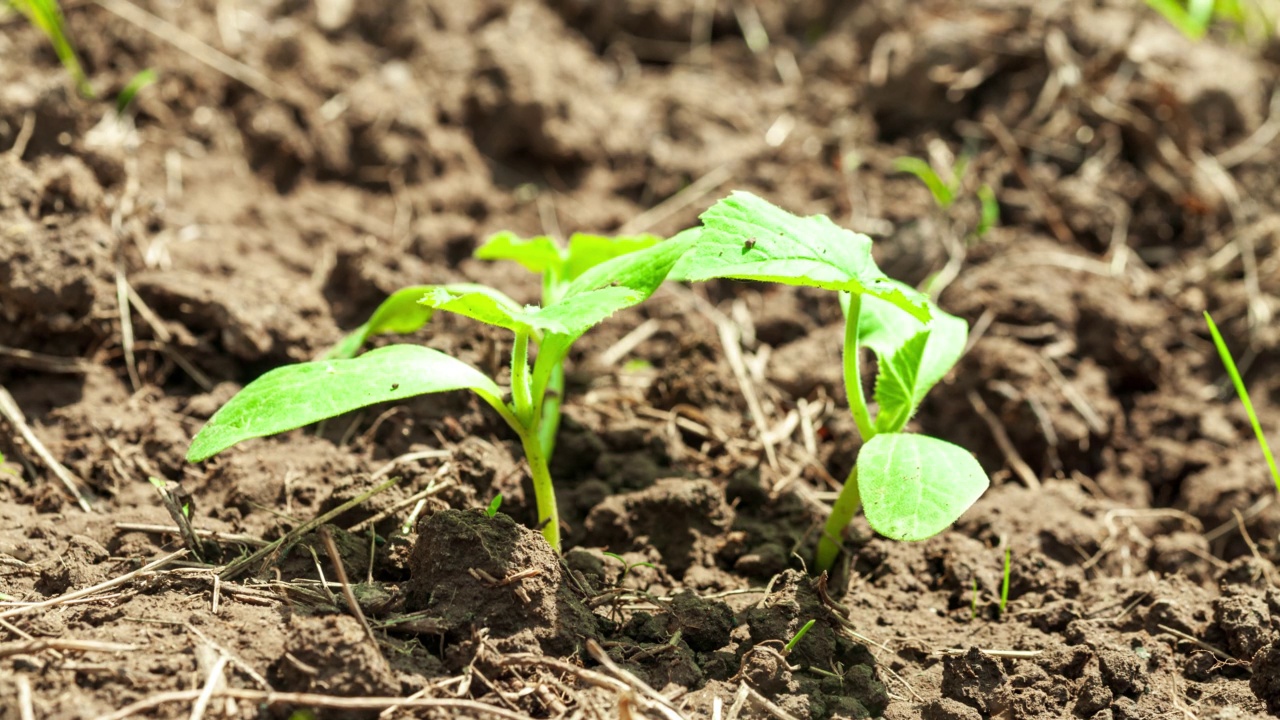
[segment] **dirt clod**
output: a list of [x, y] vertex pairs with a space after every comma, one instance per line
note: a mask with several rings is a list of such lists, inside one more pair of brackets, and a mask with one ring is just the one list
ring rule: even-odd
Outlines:
[[586, 638], [598, 636], [598, 621], [566, 584], [559, 560], [541, 534], [524, 527], [502, 513], [491, 518], [474, 511], [443, 510], [422, 523], [411, 557], [406, 610], [433, 616], [449, 642], [469, 638], [473, 630], [487, 627], [494, 638], [508, 637], [528, 630], [546, 652], [571, 655]]

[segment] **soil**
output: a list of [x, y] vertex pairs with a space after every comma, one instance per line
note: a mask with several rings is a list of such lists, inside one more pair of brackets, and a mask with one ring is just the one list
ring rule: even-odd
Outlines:
[[[1280, 42], [1217, 29], [1203, 43], [1187, 40], [1142, 3], [1099, 0], [700, 2], [642, 0], [171, 2], [67, 3], [67, 22], [98, 100], [79, 97], [45, 39], [13, 13], [0, 20], [0, 382], [24, 417], [0, 422], [0, 720], [126, 717], [658, 717], [1207, 719], [1280, 716], [1280, 503], [1247, 421], [1210, 343], [1201, 312], [1211, 309], [1240, 360], [1264, 428], [1280, 428], [1280, 140]], [[555, 470], [568, 553], [558, 558], [539, 536], [519, 443], [486, 406], [464, 393], [418, 398], [242, 445], [198, 466], [184, 463], [188, 439], [237, 389], [272, 367], [316, 357], [400, 286], [484, 281], [532, 303], [537, 279], [470, 256], [489, 233], [676, 232], [734, 187], [874, 236], [880, 266], [912, 284], [939, 277], [941, 306], [971, 322], [973, 343], [958, 367], [933, 393], [911, 426], [971, 449], [994, 479], [990, 491], [949, 530], [923, 543], [893, 543], [855, 520], [837, 573], [814, 579], [804, 564], [857, 447], [839, 372], [840, 312], [831, 293], [740, 283], [662, 289], [645, 305], [619, 314], [575, 347]], [[410, 338], [497, 373], [509, 337], [444, 315]], [[954, 205], [940, 210], [920, 180], [893, 170], [903, 155], [966, 165]], [[144, 566], [186, 547], [149, 476], [187, 499], [200, 553]], [[762, 436], [708, 306], [731, 320], [767, 436]], [[121, 118], [110, 101], [145, 67], [160, 75]], [[399, 483], [298, 538], [288, 533], [393, 478]], [[223, 581], [217, 571], [286, 535], [288, 544]], [[999, 200], [1000, 224], [977, 236], [980, 186]], [[619, 361], [604, 353], [643, 323], [652, 330]], [[85, 513], [49, 466], [60, 462], [93, 509]], [[784, 645], [810, 620], [814, 625], [789, 653]]]

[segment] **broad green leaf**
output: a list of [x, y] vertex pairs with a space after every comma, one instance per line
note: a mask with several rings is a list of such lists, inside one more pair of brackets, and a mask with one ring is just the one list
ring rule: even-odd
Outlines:
[[570, 238], [567, 249], [561, 248], [551, 237], [543, 236], [523, 239], [510, 232], [503, 232], [493, 236], [475, 251], [475, 257], [488, 260], [513, 260], [534, 273], [549, 274], [561, 282], [571, 281], [592, 267], [616, 257], [651, 247], [660, 241], [659, 237], [647, 234], [613, 237], [590, 234], [576, 233]]
[[989, 485], [989, 479], [975, 458], [962, 448], [939, 439], [917, 434], [884, 433], [876, 435], [861, 448], [856, 462], [858, 486], [867, 520], [876, 532], [895, 540], [919, 541], [936, 535], [954, 522], [979, 498]]
[[431, 393], [462, 389], [471, 389], [502, 414], [510, 424], [514, 418], [501, 400], [501, 390], [492, 380], [468, 364], [432, 349], [413, 345], [393, 345], [374, 350], [353, 359], [322, 360], [280, 367], [263, 375], [246, 386], [215, 414], [193, 439], [187, 455], [189, 462], [202, 461], [241, 441], [280, 433], [373, 404]]
[[456, 293], [476, 292], [487, 294], [497, 302], [518, 308], [518, 304], [503, 294], [486, 286], [466, 283], [439, 286], [427, 285], [402, 288], [383, 301], [366, 322], [348, 334], [319, 359], [347, 359], [355, 356], [371, 336], [384, 333], [408, 334], [416, 331], [430, 321], [434, 313], [433, 308], [419, 304], [420, 297], [438, 287]]
[[[962, 355], [967, 340], [968, 326], [963, 319], [949, 314], [926, 300], [931, 320], [922, 322], [904, 312], [898, 307], [878, 298], [863, 296], [858, 331], [860, 345], [868, 347], [877, 355], [879, 369], [875, 385], [876, 401], [879, 406], [876, 422], [877, 432], [896, 432], [904, 426], [930, 389], [948, 373]], [[900, 284], [905, 293], [913, 292], [909, 286]]]
[[644, 249], [610, 259], [589, 269], [570, 284], [559, 302], [541, 311], [543, 323], [554, 319], [563, 327], [564, 331], [548, 331], [541, 342], [534, 372], [534, 394], [538, 397], [545, 389], [554, 365], [562, 361], [574, 341], [591, 327], [601, 322], [617, 311], [644, 301], [661, 285], [672, 268], [689, 249], [694, 239], [691, 235], [682, 235]]
[[561, 274], [564, 263], [563, 252], [552, 238], [545, 236], [540, 236], [524, 239], [509, 231], [504, 231], [491, 237], [475, 251], [474, 257], [486, 260], [509, 260], [517, 262], [533, 273], [540, 274], [551, 272], [557, 275]]
[[444, 310], [465, 316], [487, 324], [508, 329], [514, 332], [534, 330], [536, 321], [538, 308], [534, 306], [522, 307], [505, 303], [485, 292], [479, 291], [454, 292], [449, 289], [441, 287], [434, 287], [424, 294], [419, 301], [424, 306], [437, 310]]
[[630, 236], [608, 237], [588, 234], [576, 233], [570, 238], [566, 261], [564, 279], [572, 281], [591, 268], [616, 257], [651, 247], [661, 241], [657, 236], [645, 234]]
[[888, 280], [872, 259], [870, 238], [839, 227], [825, 216], [798, 217], [750, 193], [737, 191], [701, 215], [703, 227], [688, 236], [696, 238], [693, 248], [672, 269], [669, 279], [695, 281], [723, 278], [754, 280], [861, 293], [882, 298], [921, 320], [928, 320], [928, 310], [917, 293], [907, 294]]

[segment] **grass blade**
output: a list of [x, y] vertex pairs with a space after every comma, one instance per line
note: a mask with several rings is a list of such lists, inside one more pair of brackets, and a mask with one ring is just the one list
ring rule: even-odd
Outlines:
[[1213, 340], [1222, 361], [1233, 383], [1255, 433], [1258, 442], [1277, 488], [1280, 493], [1280, 470], [1277, 469], [1277, 465], [1247, 391], [1236, 365], [1215, 323], [1207, 311], [1204, 315]]

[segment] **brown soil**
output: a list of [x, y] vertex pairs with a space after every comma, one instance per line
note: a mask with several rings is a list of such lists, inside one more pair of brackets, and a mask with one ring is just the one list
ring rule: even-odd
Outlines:
[[[656, 1], [140, 2], [141, 19], [117, 1], [67, 4], [70, 29], [100, 101], [78, 98], [44, 38], [11, 14], [0, 24], [0, 378], [46, 451], [68, 468], [94, 508], [84, 513], [13, 422], [0, 421], [0, 578], [0, 718], [187, 717], [204, 701], [204, 717], [378, 716], [390, 698], [421, 698], [397, 717], [1216, 718], [1280, 715], [1277, 494], [1209, 341], [1200, 312], [1211, 309], [1240, 357], [1265, 428], [1280, 428], [1280, 191], [1276, 41], [1259, 47], [1224, 31], [1197, 45], [1135, 1], [703, 2]], [[694, 289], [742, 329], [742, 351], [777, 457], [771, 461], [711, 317], [686, 289], [668, 288], [600, 328], [574, 351], [556, 471], [569, 553], [558, 559], [531, 529], [533, 498], [516, 440], [484, 405], [464, 394], [426, 397], [241, 446], [197, 467], [183, 462], [188, 439], [235, 390], [273, 366], [314, 357], [401, 285], [467, 280], [496, 284], [524, 302], [537, 298], [537, 280], [469, 257], [489, 232], [677, 231], [731, 187], [752, 190], [796, 212], [821, 213], [876, 238], [881, 267], [913, 283], [960, 263], [940, 302], [975, 327], [973, 348], [924, 406], [915, 426], [971, 449], [993, 476], [993, 488], [951, 530], [918, 545], [889, 542], [855, 521], [842, 568], [828, 582], [810, 578], [802, 564], [857, 449], [839, 375], [839, 310], [830, 294], [727, 282]], [[398, 485], [332, 520], [330, 534], [375, 640], [350, 610], [321, 537], [312, 533], [225, 583], [213, 572], [394, 476]], [[459, 318], [441, 317], [414, 338], [488, 370], [509, 339]], [[919, 180], [892, 171], [895, 157], [971, 157], [957, 204], [940, 212]], [[123, 577], [184, 545], [148, 477], [166, 478], [189, 494], [202, 555]], [[108, 102], [143, 67], [160, 71], [121, 123]], [[605, 365], [600, 354], [647, 319], [656, 329], [621, 362]], [[973, 239], [982, 184], [1000, 200], [1001, 226]], [[1007, 608], [1000, 604], [1004, 547], [1012, 548]], [[430, 488], [416, 525], [402, 533], [416, 494]], [[75, 601], [65, 596], [123, 576], [122, 583]], [[815, 628], [787, 655], [782, 646], [810, 619]], [[503, 515], [480, 512], [500, 492]], [[230, 64], [206, 65], [207, 44]]]

